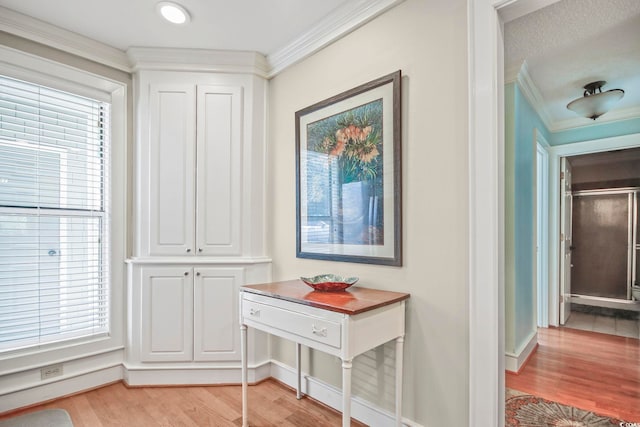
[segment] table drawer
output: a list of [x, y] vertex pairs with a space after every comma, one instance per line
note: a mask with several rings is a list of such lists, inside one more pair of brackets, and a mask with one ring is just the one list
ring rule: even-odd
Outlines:
[[341, 348], [341, 324], [310, 315], [306, 313], [297, 312], [281, 308], [244, 299], [242, 304], [243, 318], [249, 320], [289, 333], [317, 342], [329, 345], [337, 348]]

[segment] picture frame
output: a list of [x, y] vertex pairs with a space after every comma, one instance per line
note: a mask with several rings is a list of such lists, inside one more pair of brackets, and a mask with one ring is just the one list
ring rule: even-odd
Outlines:
[[401, 70], [394, 72], [295, 112], [296, 155], [296, 257], [302, 258], [395, 266], [402, 266], [402, 201], [401, 180], [402, 172], [401, 149]]

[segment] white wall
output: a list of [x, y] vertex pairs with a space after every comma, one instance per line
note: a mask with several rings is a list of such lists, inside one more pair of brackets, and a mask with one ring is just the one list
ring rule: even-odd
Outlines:
[[[334, 44], [276, 76], [270, 86], [268, 211], [269, 251], [273, 259], [273, 280], [282, 280], [326, 272], [359, 276], [361, 286], [412, 293], [408, 305], [405, 351], [404, 416], [426, 426], [468, 425], [468, 267], [467, 62], [467, 5], [465, 0], [408, 0]], [[401, 268], [295, 259], [295, 146], [294, 115], [295, 111], [398, 69], [403, 70], [402, 89], [404, 266]], [[356, 360], [354, 370], [354, 392], [387, 409], [391, 408], [393, 385], [384, 373], [378, 378], [355, 375], [356, 371], [366, 372], [365, 362], [377, 358], [373, 352]], [[325, 355], [314, 353], [306, 357], [306, 367], [312, 375], [335, 385], [339, 385], [340, 365]], [[292, 366], [294, 348], [291, 343], [273, 339], [273, 357]], [[391, 391], [374, 396], [367, 393], [373, 387]]]

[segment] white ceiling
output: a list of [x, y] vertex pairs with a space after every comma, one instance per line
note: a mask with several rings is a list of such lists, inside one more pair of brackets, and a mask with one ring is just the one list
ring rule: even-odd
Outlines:
[[[124, 51], [131, 47], [163, 47], [255, 51], [267, 56], [287, 51], [287, 46], [302, 39], [317, 25], [344, 27], [354, 13], [384, 3], [393, 4], [393, 0], [179, 0], [192, 16], [192, 23], [187, 26], [177, 26], [163, 21], [156, 12], [156, 0], [0, 0], [0, 6], [73, 32]], [[514, 4], [524, 7], [549, 5], [534, 12], [516, 18], [505, 23], [505, 69], [518, 69], [525, 60], [530, 77], [539, 94], [537, 107], [552, 130], [595, 124], [588, 119], [579, 117], [565, 108], [568, 102], [582, 95], [584, 85], [592, 81], [605, 80], [609, 83], [602, 90], [617, 88], [625, 89], [625, 96], [613, 110], [599, 118], [596, 123], [631, 117], [640, 117], [640, 0], [521, 0]]]
[[[562, 0], [529, 14], [518, 18], [505, 24], [505, 66], [507, 70], [517, 67], [525, 61], [532, 81], [542, 97], [542, 105], [548, 115], [553, 130], [604, 122], [613, 119], [632, 116], [639, 117], [640, 111], [640, 0]], [[604, 115], [595, 122], [585, 118], [580, 118], [565, 107], [572, 100], [582, 96], [584, 84], [600, 80], [608, 81], [603, 90], [618, 88], [625, 90], [625, 96], [612, 111]]]
[[165, 22], [156, 12], [156, 5], [159, 0], [0, 0], [1, 6], [82, 35], [124, 51], [129, 47], [162, 47], [252, 51], [268, 55], [289, 43], [336, 9], [349, 3], [359, 3], [353, 0], [320, 0], [316, 1], [282, 0], [178, 0], [190, 13], [192, 20], [190, 25], [180, 26]]

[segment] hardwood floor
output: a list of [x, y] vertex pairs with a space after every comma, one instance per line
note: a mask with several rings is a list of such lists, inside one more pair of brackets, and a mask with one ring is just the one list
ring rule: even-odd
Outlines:
[[[56, 408], [65, 409], [70, 415], [75, 427], [129, 426], [136, 427], [168, 426], [195, 427], [211, 426], [220, 427], [241, 425], [241, 386], [127, 388], [122, 382], [111, 385], [30, 408], [26, 410], [0, 416], [0, 420], [43, 409]], [[249, 387], [249, 417], [252, 426], [318, 427], [325, 426], [339, 426], [341, 422], [341, 414], [309, 398], [298, 401], [294, 391], [274, 380], [266, 380], [258, 385]], [[364, 426], [364, 424], [352, 421], [352, 426]]]
[[518, 390], [550, 400], [622, 419], [629, 422], [640, 422], [640, 340], [636, 339], [564, 328], [540, 328], [538, 332], [538, 349], [519, 374], [506, 373], [506, 387]]
[[[538, 337], [539, 347], [519, 375], [507, 373], [506, 380], [507, 387], [569, 405], [634, 422], [640, 422], [640, 340], [565, 328], [539, 329]], [[137, 426], [192, 427], [213, 426], [220, 427], [241, 425], [241, 391], [239, 386], [127, 388], [121, 382], [10, 414], [0, 415], [0, 420], [46, 408], [61, 408], [68, 411], [76, 427]], [[294, 391], [274, 380], [268, 380], [249, 388], [251, 426], [319, 427], [340, 425], [341, 414], [309, 398], [297, 401]], [[354, 420], [351, 426], [365, 426]]]

